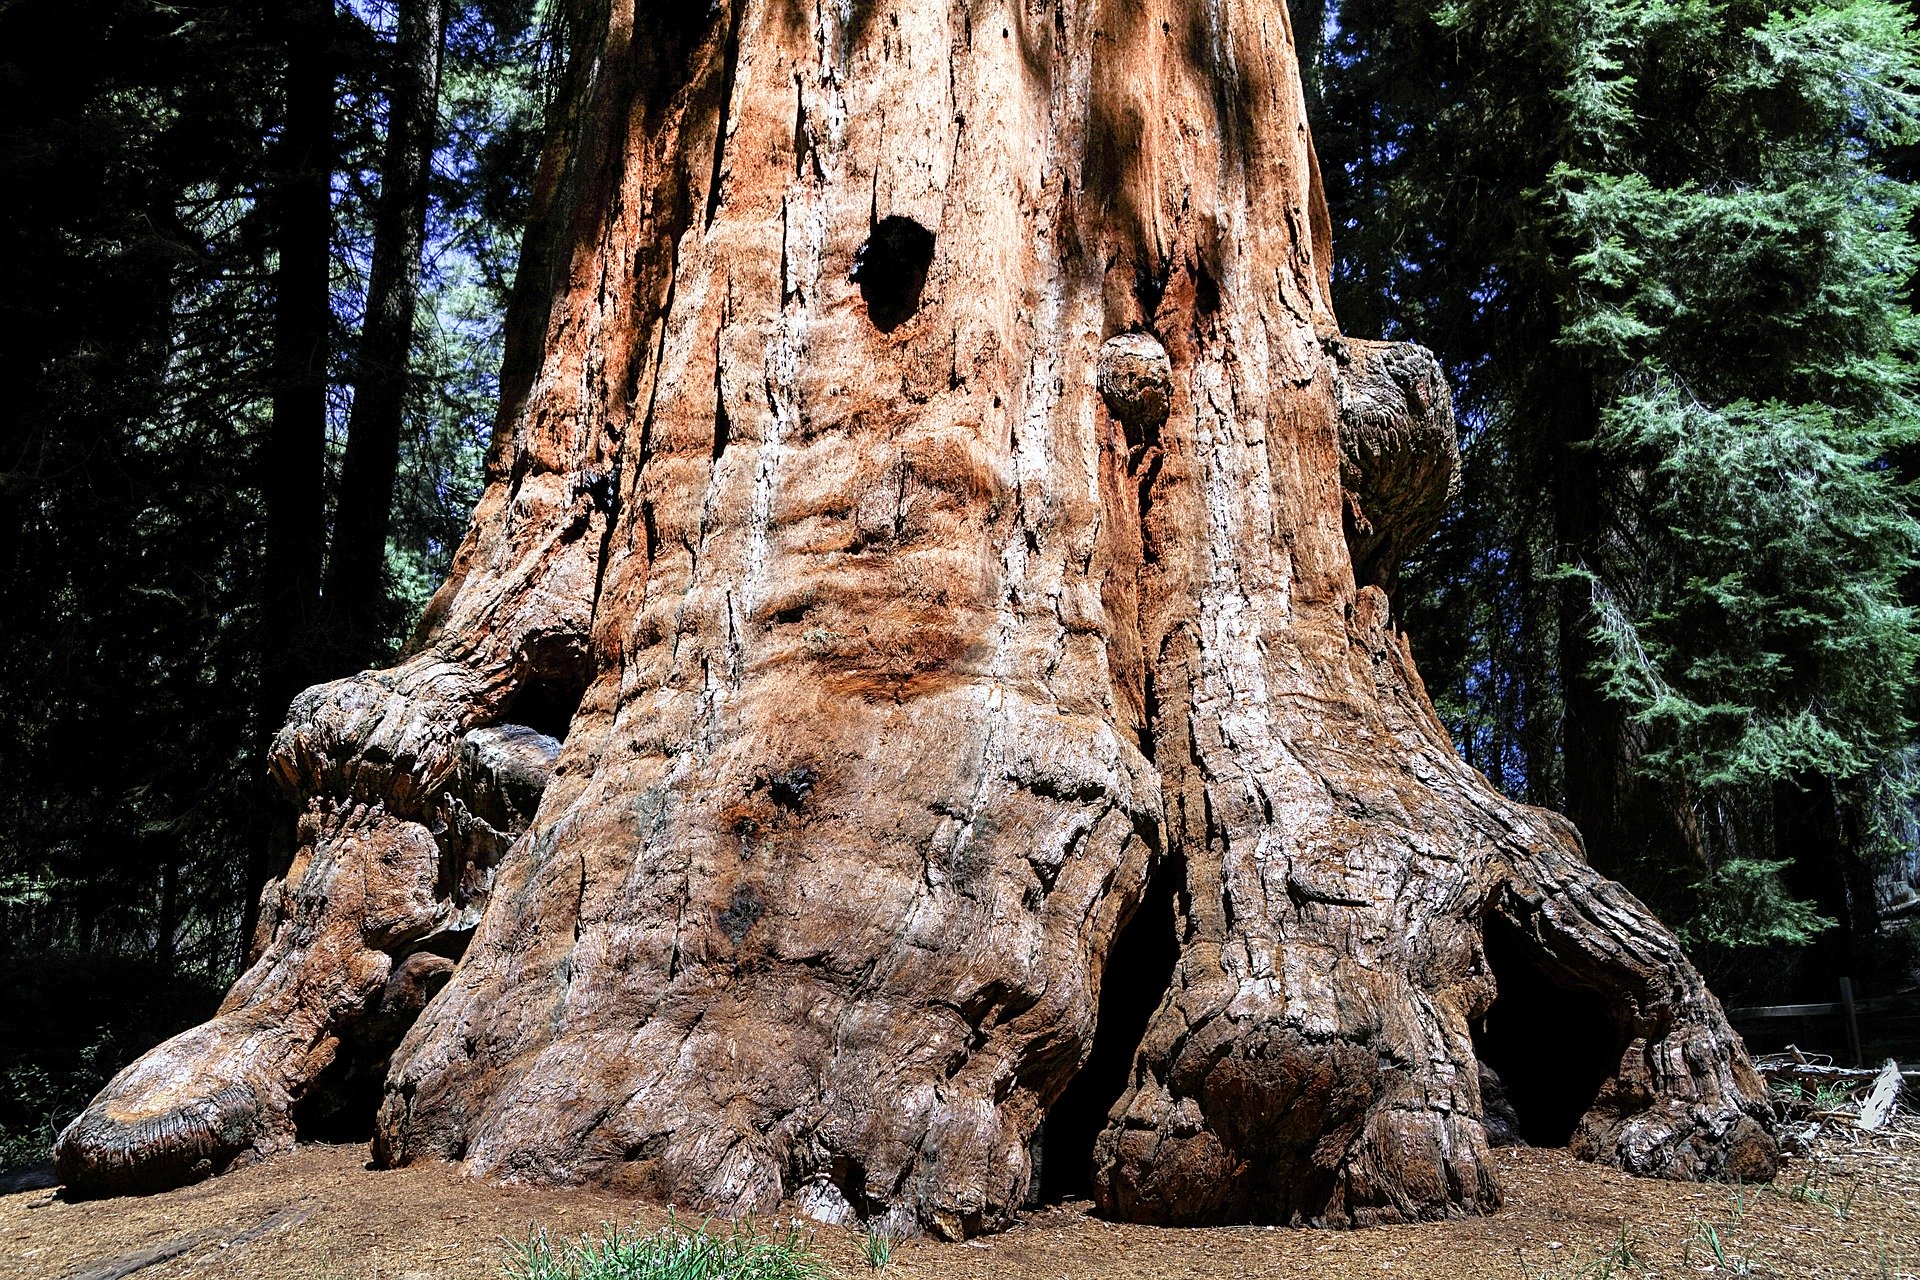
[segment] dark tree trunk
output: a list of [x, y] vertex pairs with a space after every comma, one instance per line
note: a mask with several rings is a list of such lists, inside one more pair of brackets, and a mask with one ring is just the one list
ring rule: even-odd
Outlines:
[[[957, 1237], [1006, 1225], [1032, 1190], [1035, 1145], [1113, 1213], [1147, 1221], [1368, 1223], [1485, 1210], [1497, 1201], [1478, 1084], [1483, 1045], [1516, 1100], [1551, 1095], [1550, 1119], [1583, 1155], [1666, 1177], [1771, 1175], [1764, 1089], [1697, 972], [1647, 909], [1587, 867], [1565, 820], [1503, 799], [1453, 753], [1391, 619], [1392, 561], [1430, 529], [1456, 470], [1450, 408], [1428, 352], [1341, 337], [1328, 300], [1329, 239], [1281, 0], [1067, 0], [1044, 9], [907, 0], [888, 12], [746, 0], [703, 6], [580, 2], [568, 14], [582, 44], [540, 190], [545, 247], [517, 322], [545, 322], [535, 365], [513, 367], [488, 492], [412, 653], [396, 667], [308, 690], [275, 744], [275, 771], [304, 807], [296, 859], [270, 895], [262, 953], [212, 1021], [159, 1047], [114, 1080], [60, 1139], [58, 1169], [81, 1190], [164, 1186], [289, 1144], [302, 1106], [382, 1052], [421, 1003], [432, 954], [461, 959], [385, 1063], [375, 1161], [452, 1158], [487, 1176], [609, 1184], [724, 1212], [775, 1209]], [[1502, 1030], [1571, 1011], [1570, 1040], [1510, 1040]]]
[[171, 978], [177, 959], [177, 938], [181, 917], [177, 865], [170, 857], [161, 863], [158, 910], [156, 920], [155, 967], [161, 976]]
[[1296, 44], [1306, 115], [1311, 128], [1318, 128], [1324, 115], [1320, 85], [1319, 65], [1326, 36], [1328, 0], [1288, 0], [1288, 7]]
[[[1602, 654], [1592, 634], [1598, 622], [1593, 585], [1581, 577], [1562, 579], [1557, 592], [1557, 664], [1561, 693], [1560, 742], [1566, 813], [1582, 833], [1588, 854], [1602, 867], [1619, 868], [1620, 833], [1615, 829], [1626, 771], [1620, 711], [1602, 693], [1594, 667]], [[1564, 366], [1552, 380], [1559, 392], [1544, 414], [1543, 430], [1549, 442], [1549, 473], [1556, 565], [1591, 570], [1597, 563], [1603, 516], [1599, 473], [1590, 452], [1597, 423], [1596, 394], [1589, 370], [1563, 361]]]
[[1874, 869], [1868, 860], [1853, 851], [1858, 845], [1848, 830], [1842, 801], [1831, 780], [1809, 773], [1775, 783], [1771, 793], [1774, 846], [1790, 863], [1783, 878], [1789, 892], [1807, 901], [1837, 926], [1818, 935], [1805, 955], [1800, 991], [1809, 999], [1830, 1000], [1837, 978], [1859, 976], [1876, 968], [1876, 957], [1871, 954], [1873, 939], [1880, 925]]
[[[317, 625], [325, 542], [325, 448], [330, 331], [331, 185], [335, 157], [334, 0], [294, 0], [276, 11], [286, 63], [283, 118], [270, 195], [276, 254], [271, 416], [258, 474], [265, 508], [265, 552], [262, 565], [260, 723], [263, 742], [284, 719], [293, 696], [319, 673], [322, 638]], [[248, 870], [248, 911], [242, 936], [250, 936], [257, 912], [251, 895], [271, 874], [277, 842], [266, 830], [275, 804], [268, 798], [259, 806], [263, 819]]]
[[1600, 397], [1595, 374], [1581, 362], [1567, 360], [1547, 383], [1558, 391], [1542, 416], [1553, 447], [1550, 477], [1558, 570], [1565, 566], [1592, 571], [1594, 577], [1567, 576], [1557, 588], [1557, 661], [1561, 699], [1559, 740], [1566, 813], [1584, 837], [1584, 849], [1594, 866], [1611, 875], [1652, 877], [1663, 872], [1678, 879], [1706, 873], [1709, 857], [1694, 792], [1682, 782], [1650, 776], [1640, 766], [1649, 741], [1620, 700], [1607, 694], [1603, 661], [1610, 641], [1603, 612], [1610, 607], [1629, 612], [1634, 602], [1611, 596], [1618, 583], [1607, 578], [1612, 566], [1632, 562], [1632, 528], [1618, 526], [1596, 447]]
[[276, 250], [273, 381], [270, 425], [261, 463], [266, 512], [263, 717], [271, 729], [281, 723], [293, 695], [308, 682], [318, 638], [313, 632], [325, 544], [324, 490], [330, 308], [331, 182], [335, 152], [332, 0], [303, 0], [281, 12], [287, 59], [284, 120], [271, 199]]
[[325, 595], [334, 670], [348, 673], [371, 663], [381, 654], [389, 628], [384, 553], [391, 523], [429, 202], [431, 166], [435, 143], [439, 80], [446, 26], [446, 0], [401, 0], [392, 66], [388, 131], [375, 217], [366, 314], [357, 350], [355, 390], [337, 500]]

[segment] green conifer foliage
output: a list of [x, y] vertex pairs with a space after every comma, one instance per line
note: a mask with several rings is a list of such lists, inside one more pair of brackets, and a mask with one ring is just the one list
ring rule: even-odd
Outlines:
[[1473, 762], [1525, 798], [1569, 807], [1595, 859], [1656, 901], [1711, 962], [1759, 945], [1804, 943], [1837, 922], [1835, 968], [1856, 962], [1874, 918], [1873, 867], [1905, 835], [1919, 621], [1901, 594], [1920, 549], [1910, 497], [1882, 461], [1916, 435], [1916, 326], [1906, 304], [1917, 190], [1882, 170], [1887, 149], [1914, 141], [1920, 110], [1920, 50], [1904, 8], [1879, 0], [1802, 0], [1780, 5], [1692, 0], [1344, 0], [1317, 71], [1325, 118], [1318, 121], [1339, 250], [1338, 303], [1350, 330], [1404, 331], [1434, 346], [1457, 372], [1467, 439], [1465, 500], [1410, 580], [1402, 607], [1444, 712]]

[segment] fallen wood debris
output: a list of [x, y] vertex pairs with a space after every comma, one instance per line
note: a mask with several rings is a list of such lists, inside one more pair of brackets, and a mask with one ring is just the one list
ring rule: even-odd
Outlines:
[[83, 1267], [63, 1273], [59, 1280], [123, 1280], [137, 1272], [179, 1256], [195, 1248], [208, 1239], [207, 1233], [196, 1233], [88, 1264]]
[[310, 1198], [278, 1209], [250, 1228], [225, 1241], [219, 1241], [215, 1231], [200, 1231], [127, 1253], [99, 1260], [62, 1273], [59, 1280], [122, 1280], [148, 1268], [176, 1258], [205, 1244], [212, 1244], [222, 1250], [246, 1244], [273, 1232], [299, 1225], [311, 1216], [316, 1206]]
[[1920, 1071], [1904, 1069], [1891, 1058], [1877, 1069], [1836, 1067], [1827, 1055], [1809, 1054], [1790, 1044], [1785, 1052], [1756, 1058], [1755, 1066], [1773, 1091], [1781, 1123], [1779, 1135], [1785, 1149], [1794, 1152], [1806, 1147], [1826, 1123], [1865, 1134], [1885, 1129], [1903, 1097], [1920, 1097]]
[[[1814, 1087], [1827, 1086], [1850, 1090], [1870, 1088], [1885, 1071], [1886, 1067], [1854, 1068], [1835, 1066], [1827, 1055], [1809, 1054], [1790, 1045], [1785, 1052], [1755, 1058], [1755, 1067], [1771, 1085], [1795, 1084]], [[1920, 1090], [1920, 1067], [1897, 1068], [1907, 1090]]]
[[1871, 1132], [1877, 1131], [1883, 1127], [1895, 1108], [1902, 1089], [1903, 1078], [1899, 1063], [1889, 1058], [1885, 1063], [1859, 1113], [1858, 1124], [1861, 1129]]

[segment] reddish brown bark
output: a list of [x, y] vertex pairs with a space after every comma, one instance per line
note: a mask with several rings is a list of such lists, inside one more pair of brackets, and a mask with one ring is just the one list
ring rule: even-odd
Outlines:
[[[1095, 1151], [1049, 1146], [1056, 1186], [1088, 1172], [1107, 1211], [1146, 1220], [1361, 1223], [1484, 1209], [1495, 1203], [1473, 1029], [1501, 990], [1559, 989], [1596, 1011], [1586, 1061], [1533, 1066], [1591, 1073], [1573, 1139], [1584, 1153], [1646, 1174], [1766, 1176], [1774, 1159], [1759, 1082], [1700, 977], [1645, 908], [1586, 868], [1565, 821], [1502, 799], [1453, 754], [1390, 618], [1391, 566], [1445, 500], [1455, 446], [1428, 356], [1342, 340], [1326, 299], [1328, 246], [1283, 4], [1144, 0], [1025, 5], [733, 3], [707, 21], [666, 6], [573, 14], [590, 42], [547, 173], [549, 302], [537, 373], [513, 385], [493, 482], [416, 653], [400, 669], [309, 691], [277, 746], [277, 765], [310, 814], [271, 940], [219, 1020], [137, 1063], [63, 1137], [60, 1168], [79, 1187], [126, 1186], [290, 1141], [294, 1112], [410, 955], [474, 930], [456, 968], [393, 1054], [373, 1146], [381, 1162], [448, 1157], [493, 1177], [606, 1183], [727, 1212], [794, 1202], [815, 1216], [958, 1236], [1005, 1225], [1032, 1191], [1035, 1138], [1067, 1091], [1126, 1003], [1156, 1003], [1142, 1042], [1100, 1046], [1132, 1067]], [[507, 722], [566, 735], [536, 815], [495, 861], [515, 825], [480, 729]], [[1147, 980], [1134, 952], [1162, 944], [1174, 959], [1170, 986], [1123, 987]], [[138, 1130], [182, 1114], [232, 1142]], [[1149, 913], [1171, 936], [1120, 932], [1153, 885]]]

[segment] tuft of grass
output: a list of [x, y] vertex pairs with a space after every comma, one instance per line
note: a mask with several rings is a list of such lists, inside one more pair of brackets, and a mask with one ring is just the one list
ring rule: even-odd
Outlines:
[[1813, 1170], [1804, 1171], [1799, 1182], [1791, 1186], [1783, 1193], [1789, 1200], [1828, 1209], [1843, 1221], [1849, 1218], [1860, 1189], [1858, 1178], [1850, 1180], [1840, 1193], [1830, 1186], [1815, 1185], [1812, 1180]]
[[890, 1264], [894, 1242], [891, 1236], [885, 1232], [869, 1229], [863, 1233], [859, 1246], [860, 1255], [870, 1269], [876, 1271], [883, 1270]]
[[1614, 1271], [1631, 1270], [1641, 1265], [1642, 1259], [1635, 1251], [1635, 1242], [1629, 1236], [1624, 1219], [1620, 1227], [1618, 1239], [1600, 1258], [1600, 1263], [1607, 1268], [1606, 1274], [1611, 1275]]
[[1690, 1242], [1683, 1256], [1684, 1260], [1691, 1261], [1693, 1244], [1703, 1245], [1708, 1259], [1716, 1269], [1737, 1276], [1750, 1276], [1755, 1274], [1751, 1262], [1751, 1251], [1738, 1257], [1731, 1257], [1716, 1225], [1700, 1225], [1694, 1242]]
[[1529, 1280], [1615, 1280], [1625, 1272], [1636, 1270], [1643, 1265], [1643, 1258], [1636, 1250], [1639, 1243], [1629, 1236], [1626, 1223], [1622, 1221], [1617, 1240], [1591, 1260], [1583, 1262], [1575, 1258], [1566, 1259], [1557, 1268], [1537, 1269], [1528, 1264], [1523, 1252], [1517, 1255], [1524, 1276]]
[[1830, 1203], [1828, 1195], [1822, 1188], [1814, 1186], [1811, 1181], [1813, 1171], [1809, 1168], [1803, 1172], [1801, 1180], [1785, 1193], [1790, 1200], [1825, 1207]]
[[524, 1241], [508, 1241], [502, 1268], [503, 1280], [828, 1280], [829, 1273], [813, 1251], [811, 1239], [794, 1226], [775, 1234], [760, 1234], [750, 1219], [735, 1224], [724, 1234], [712, 1230], [710, 1221], [696, 1228], [684, 1225], [670, 1215], [668, 1226], [650, 1233], [610, 1226], [575, 1240], [555, 1241], [542, 1227]]
[[1739, 1227], [1747, 1210], [1752, 1202], [1751, 1193], [1744, 1183], [1735, 1182], [1729, 1192], [1729, 1206], [1728, 1225], [1730, 1229]]

